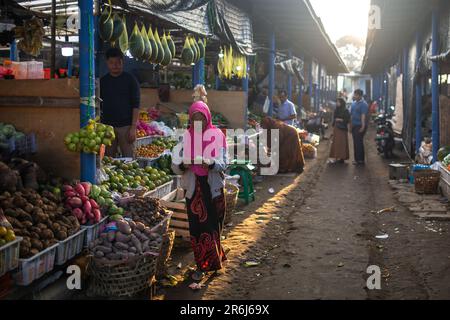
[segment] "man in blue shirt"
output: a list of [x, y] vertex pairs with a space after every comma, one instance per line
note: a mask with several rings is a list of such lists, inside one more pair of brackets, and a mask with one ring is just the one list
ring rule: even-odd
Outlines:
[[280, 96], [281, 104], [278, 109], [278, 112], [277, 116], [279, 120], [283, 121], [285, 124], [293, 126], [294, 125], [294, 121], [297, 117], [297, 113], [295, 107], [295, 106], [292, 102], [288, 100], [287, 93], [285, 90], [281, 90], [283, 91], [280, 91]]
[[364, 134], [365, 135], [367, 129], [369, 106], [363, 98], [363, 91], [359, 89], [356, 89], [353, 96], [354, 101], [351, 107], [351, 127], [354, 145], [354, 160], [353, 164], [358, 165], [364, 165], [365, 163]]

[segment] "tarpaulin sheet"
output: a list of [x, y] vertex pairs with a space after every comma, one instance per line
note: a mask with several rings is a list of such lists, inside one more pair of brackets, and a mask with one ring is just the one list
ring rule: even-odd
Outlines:
[[153, 1], [149, 0], [121, 0], [130, 10], [145, 12], [172, 23], [191, 32], [206, 36], [217, 36], [222, 42], [232, 44], [242, 54], [250, 55], [253, 42], [253, 36], [252, 23], [249, 15], [237, 7], [223, 0], [164, 0]]
[[395, 80], [396, 86], [396, 97], [395, 110], [395, 114], [392, 119], [394, 124], [393, 129], [395, 133], [401, 135], [403, 130], [403, 116], [404, 112], [403, 107], [403, 75], [401, 75]]
[[253, 36], [252, 23], [249, 15], [241, 10], [237, 7], [223, 0], [214, 0], [208, 4], [207, 12], [210, 30], [214, 35], [218, 36], [220, 40], [234, 45], [238, 49], [241, 54], [248, 55], [252, 53]]
[[[161, 19], [172, 23], [184, 29], [200, 35], [208, 36], [212, 35], [208, 24], [208, 20], [206, 12], [207, 4], [199, 7], [194, 7], [194, 9], [188, 10], [182, 10], [174, 11], [173, 9], [169, 10], [153, 10], [151, 6], [148, 6], [146, 2], [152, 2], [147, 0], [123, 0], [131, 10], [146, 13], [157, 17]], [[198, 1], [203, 2], [209, 3], [209, 1]], [[178, 1], [182, 3], [184, 6], [184, 1]], [[185, 2], [191, 2], [190, 0]]]
[[183, 11], [187, 11], [200, 8], [201, 7], [212, 1], [213, 0], [121, 0], [123, 4], [131, 7], [135, 7], [144, 8], [151, 11], [161, 13], [166, 13]]
[[294, 59], [290, 59], [282, 61], [275, 63], [276, 66], [279, 67], [286, 72], [296, 77], [300, 81], [304, 84], [304, 80], [303, 73], [304, 64], [302, 60], [295, 58]]

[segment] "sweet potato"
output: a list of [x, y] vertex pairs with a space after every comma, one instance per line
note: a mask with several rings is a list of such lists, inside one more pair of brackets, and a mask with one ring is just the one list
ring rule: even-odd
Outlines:
[[82, 182], [81, 184], [84, 190], [86, 196], [89, 196], [91, 190], [91, 186], [93, 186], [88, 182]]
[[123, 221], [119, 221], [116, 223], [119, 230], [119, 231], [123, 233], [123, 234], [130, 235], [132, 231], [130, 226], [126, 221], [122, 220]]
[[77, 195], [73, 190], [71, 191], [66, 191], [64, 194], [65, 197], [68, 198], [72, 198], [77, 196]]
[[144, 232], [146, 228], [145, 224], [144, 224], [141, 222], [137, 222], [136, 225], [136, 227], [139, 231]]
[[120, 250], [127, 251], [128, 251], [129, 246], [127, 244], [119, 242], [117, 242], [113, 245]]
[[84, 196], [86, 195], [84, 187], [83, 188], [82, 184], [78, 183], [75, 187], [74, 189], [76, 193], [78, 193], [79, 196]]
[[142, 253], [142, 245], [141, 243], [135, 235], [131, 235], [131, 242], [132, 242], [134, 247], [136, 247], [138, 253]]
[[131, 239], [132, 238], [128, 235], [126, 235], [122, 233], [120, 231], [116, 233], [116, 240], [117, 242], [128, 243]]
[[64, 192], [69, 191], [74, 191], [74, 188], [72, 186], [68, 185], [64, 185], [62, 188]]
[[136, 247], [129, 247], [128, 251], [133, 253], [137, 253], [137, 251]]
[[99, 205], [97, 203], [94, 199], [91, 199], [89, 200], [92, 208], [95, 209], [100, 209]]
[[135, 222], [131, 220], [131, 221], [128, 222], [128, 223], [132, 230], [134, 230], [136, 227], [136, 223]]
[[82, 220], [84, 215], [82, 210], [79, 208], [74, 208], [72, 212], [75, 217], [80, 221]]
[[116, 255], [120, 257], [121, 260], [127, 260], [129, 257], [128, 252], [117, 252]]
[[110, 260], [120, 260], [121, 256], [116, 253], [108, 253], [107, 255], [106, 253], [106, 258]]
[[75, 208], [81, 208], [83, 205], [83, 203], [81, 199], [77, 197], [71, 197], [73, 198], [69, 198], [66, 202], [70, 207]]
[[86, 215], [90, 213], [91, 213], [92, 209], [91, 205], [89, 201], [85, 202], [84, 202], [83, 206], [83, 210]]
[[101, 211], [98, 209], [93, 209], [93, 212], [94, 220], [96, 223], [100, 222], [100, 221], [102, 218]]
[[97, 246], [96, 245], [95, 250], [100, 251], [101, 251], [106, 254], [111, 253], [112, 251], [112, 249], [108, 247], [104, 246], [99, 246], [101, 245]]

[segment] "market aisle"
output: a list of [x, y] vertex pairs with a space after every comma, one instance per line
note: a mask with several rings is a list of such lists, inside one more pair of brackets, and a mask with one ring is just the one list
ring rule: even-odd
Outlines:
[[[231, 248], [229, 264], [224, 275], [209, 280], [205, 289], [195, 292], [186, 287], [193, 281], [187, 280], [183, 285], [165, 292], [165, 299], [375, 299], [417, 299], [450, 298], [450, 227], [450, 222], [426, 222], [415, 217], [397, 202], [388, 183], [388, 162], [376, 153], [372, 130], [366, 139], [368, 162], [366, 167], [355, 167], [351, 165], [326, 165], [329, 141], [321, 143], [318, 159], [308, 162], [305, 173], [297, 177], [270, 177], [258, 187], [258, 200], [244, 208], [244, 215], [233, 216], [233, 227], [227, 228], [225, 244]], [[371, 265], [378, 265], [382, 272], [382, 290], [369, 291], [366, 287], [367, 269]], [[394, 213], [374, 214], [379, 209], [394, 206], [398, 209]], [[374, 237], [385, 232], [389, 234], [388, 240], [379, 240]], [[277, 192], [273, 195], [267, 194], [268, 187], [274, 187]], [[185, 252], [185, 261], [191, 261], [191, 252]], [[246, 262], [255, 262], [256, 266], [246, 268]], [[441, 231], [432, 233], [430, 227]], [[180, 262], [176, 257], [173, 264]], [[404, 161], [398, 157], [395, 161]]]
[[370, 166], [374, 166], [372, 157], [366, 167], [356, 167], [350, 164], [338, 165], [325, 165], [316, 186], [300, 209], [291, 216], [291, 224], [286, 243], [286, 251], [293, 253], [287, 263], [292, 267], [275, 271], [273, 275], [262, 280], [249, 298], [253, 299], [365, 299], [365, 273], [369, 259], [366, 241], [360, 237], [364, 232], [364, 224], [370, 216], [370, 211], [377, 207], [373, 200], [373, 195], [376, 187], [370, 183]]

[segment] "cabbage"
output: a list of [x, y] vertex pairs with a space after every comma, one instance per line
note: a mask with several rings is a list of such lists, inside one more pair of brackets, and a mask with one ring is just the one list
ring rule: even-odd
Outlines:
[[8, 125], [4, 125], [1, 131], [7, 138], [11, 138], [14, 134], [16, 132], [15, 127], [10, 124], [6, 124]]

